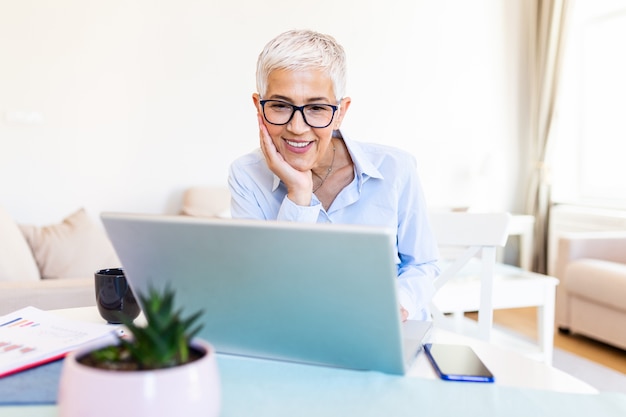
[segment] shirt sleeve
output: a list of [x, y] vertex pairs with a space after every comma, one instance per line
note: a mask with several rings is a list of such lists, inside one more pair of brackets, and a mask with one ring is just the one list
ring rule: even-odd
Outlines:
[[412, 265], [406, 268], [398, 277], [398, 292], [399, 302], [409, 313], [408, 318], [416, 320], [430, 320], [430, 303], [434, 294], [434, 290], [433, 281], [439, 273], [439, 268], [434, 262], [421, 265]]
[[300, 206], [291, 201], [287, 196], [285, 196], [280, 207], [277, 217], [277, 220], [307, 223], [316, 223], [318, 219], [321, 208], [321, 203], [315, 200], [314, 200], [310, 206]]
[[401, 189], [398, 216], [398, 254], [400, 261], [398, 268], [398, 290], [399, 302], [409, 313], [409, 319], [430, 320], [430, 303], [435, 292], [434, 285], [434, 279], [439, 275], [439, 268], [437, 264], [438, 254], [437, 244], [429, 224], [428, 213], [420, 182], [417, 173], [415, 160], [412, 158], [408, 176], [406, 182]]
[[259, 183], [269, 185], [269, 178], [259, 168], [260, 155], [252, 153], [236, 160], [231, 164], [229, 169], [228, 184], [231, 196], [231, 216], [234, 218], [257, 219], [266, 219], [262, 203], [258, 200], [256, 196], [260, 187]]
[[276, 220], [309, 223], [317, 222], [322, 205], [315, 197], [310, 206], [300, 206], [289, 200], [281, 184], [275, 190], [274, 183], [274, 175], [270, 172], [260, 154], [256, 152], [239, 159], [232, 163], [229, 170], [228, 184], [231, 194], [231, 217], [236, 218], [267, 220]]
[[228, 183], [231, 194], [231, 216], [234, 218], [263, 219], [263, 214], [259, 204], [255, 201], [253, 192], [245, 185], [244, 179], [237, 176], [237, 172], [238, 168], [233, 164], [230, 168]]

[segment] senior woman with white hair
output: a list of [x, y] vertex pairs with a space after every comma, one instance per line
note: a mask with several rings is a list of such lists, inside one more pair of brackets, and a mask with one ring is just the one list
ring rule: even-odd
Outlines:
[[[259, 56], [257, 66], [257, 91], [252, 98], [257, 110], [261, 148], [232, 162], [229, 175], [232, 217], [241, 218], [317, 223], [360, 224], [390, 227], [397, 231], [397, 266], [400, 309], [402, 319], [430, 319], [429, 304], [434, 291], [432, 283], [439, 271], [436, 265], [437, 249], [428, 221], [426, 206], [417, 173], [415, 158], [406, 152], [388, 146], [356, 142], [346, 137], [340, 128], [352, 100], [345, 96], [346, 82], [346, 61], [344, 49], [330, 36], [307, 30], [293, 30], [281, 34], [269, 42]], [[294, 248], [294, 253], [281, 256], [306, 256], [306, 248]], [[359, 262], [358, 254], [346, 261]]]

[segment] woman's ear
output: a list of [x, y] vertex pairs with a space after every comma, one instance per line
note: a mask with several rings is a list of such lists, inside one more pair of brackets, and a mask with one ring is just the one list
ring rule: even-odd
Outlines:
[[349, 97], [345, 97], [341, 100], [340, 104], [339, 115], [336, 119], [335, 123], [334, 124], [334, 129], [337, 130], [339, 129], [345, 115], [351, 103], [351, 99]]
[[261, 114], [260, 95], [257, 93], [253, 93], [252, 98], [254, 104], [257, 109], [257, 111], [260, 115]]

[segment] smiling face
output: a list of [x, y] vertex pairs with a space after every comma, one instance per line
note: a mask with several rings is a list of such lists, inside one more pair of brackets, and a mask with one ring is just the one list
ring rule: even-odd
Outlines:
[[300, 171], [310, 170], [319, 166], [328, 165], [328, 160], [333, 154], [328, 151], [331, 142], [333, 130], [338, 129], [350, 103], [348, 98], [342, 99], [341, 103], [336, 103], [335, 94], [331, 78], [322, 71], [317, 69], [293, 70], [278, 69], [271, 72], [268, 77], [266, 94], [262, 97], [257, 94], [252, 95], [259, 114], [263, 114], [259, 100], [280, 100], [298, 106], [309, 104], [327, 104], [340, 105], [330, 125], [324, 128], [312, 128], [304, 122], [301, 112], [296, 111], [291, 120], [285, 125], [273, 125], [264, 121], [276, 149], [291, 166]]

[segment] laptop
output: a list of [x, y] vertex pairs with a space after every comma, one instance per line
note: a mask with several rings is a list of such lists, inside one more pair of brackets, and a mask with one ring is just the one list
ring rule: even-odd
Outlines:
[[421, 349], [423, 342], [431, 327], [431, 322], [413, 321], [401, 322], [396, 290], [395, 233], [391, 230], [369, 226], [310, 224], [288, 222], [114, 213], [102, 213], [101, 218], [120, 259], [131, 288], [137, 293], [145, 293], [150, 288], [162, 289], [168, 285], [176, 291], [175, 301], [187, 316], [201, 309], [203, 327], [198, 336], [210, 342], [219, 353], [362, 370], [371, 370], [404, 375]]

